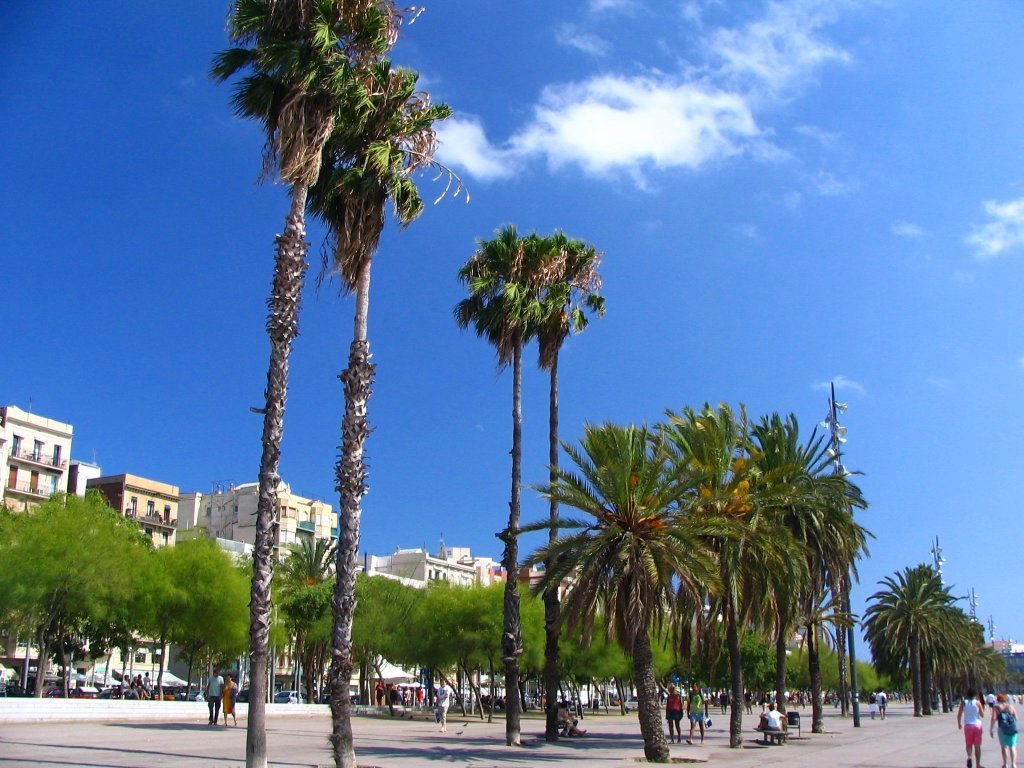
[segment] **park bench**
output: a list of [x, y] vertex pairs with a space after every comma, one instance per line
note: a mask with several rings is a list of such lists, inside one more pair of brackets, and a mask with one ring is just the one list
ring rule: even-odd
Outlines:
[[788, 738], [788, 733], [786, 730], [764, 729], [759, 726], [754, 730], [761, 731], [763, 738], [764, 745], [784, 745]]

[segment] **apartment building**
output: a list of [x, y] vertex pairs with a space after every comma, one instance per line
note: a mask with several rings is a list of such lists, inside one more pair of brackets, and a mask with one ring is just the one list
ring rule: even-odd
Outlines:
[[[224, 539], [251, 544], [255, 543], [259, 483], [246, 483], [233, 486], [216, 486], [212, 493], [192, 492], [181, 494], [178, 525], [181, 531], [200, 527], [209, 538]], [[335, 540], [338, 535], [338, 517], [331, 505], [318, 500], [306, 498], [293, 493], [289, 485], [281, 481], [277, 490], [276, 526], [274, 547], [278, 556], [283, 557], [287, 552], [287, 547], [304, 539]]]
[[37, 505], [55, 493], [68, 491], [68, 461], [71, 451], [73, 429], [71, 425], [23, 411], [15, 406], [0, 407], [0, 463], [3, 467], [4, 481], [0, 491], [0, 502], [16, 510], [25, 510]]
[[137, 521], [155, 547], [174, 546], [177, 527], [179, 496], [179, 487], [129, 474], [120, 474], [89, 479], [86, 483], [86, 490], [96, 489], [105, 497], [110, 505], [126, 517]]

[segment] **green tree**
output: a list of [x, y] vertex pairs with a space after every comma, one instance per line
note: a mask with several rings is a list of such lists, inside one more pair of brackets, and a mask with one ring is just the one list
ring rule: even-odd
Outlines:
[[[741, 645], [743, 633], [763, 615], [763, 606], [770, 601], [777, 584], [800, 583], [802, 578], [803, 552], [788, 530], [780, 524], [778, 504], [768, 492], [754, 493], [759, 471], [751, 456], [753, 450], [746, 416], [742, 409], [737, 415], [726, 404], [714, 409], [706, 404], [699, 412], [687, 407], [679, 414], [670, 412], [663, 430], [675, 450], [674, 461], [675, 471], [685, 484], [682, 502], [691, 514], [705, 521], [720, 523], [723, 532], [709, 536], [708, 544], [716, 554], [721, 588], [719, 594], [710, 594], [709, 615], [722, 617], [729, 661], [731, 684], [730, 747], [742, 747], [743, 681]], [[701, 605], [693, 605], [694, 612], [699, 615]]]
[[[601, 317], [604, 312], [604, 298], [598, 293], [601, 283], [598, 271], [600, 256], [595, 247], [580, 240], [568, 238], [561, 231], [543, 239], [545, 271], [549, 276], [542, 295], [543, 313], [537, 332], [540, 368], [549, 371], [549, 482], [555, 482], [559, 460], [559, 392], [558, 365], [561, 348], [570, 334], [582, 332], [588, 325], [588, 312]], [[558, 741], [559, 645], [560, 610], [558, 588], [554, 587], [544, 594], [546, 640], [545, 645], [544, 686], [546, 693], [546, 718], [545, 737], [548, 742]], [[554, 499], [549, 500], [550, 542], [557, 536], [558, 503]]]
[[330, 635], [322, 636], [318, 631], [324, 619], [331, 614], [330, 598], [332, 589], [324, 587], [333, 566], [333, 542], [323, 539], [302, 538], [299, 542], [291, 545], [275, 576], [282, 599], [280, 603], [281, 613], [295, 640], [295, 653], [304, 675], [304, 684], [311, 697], [317, 686]]
[[[813, 433], [805, 444], [801, 441], [797, 419], [791, 413], [784, 421], [777, 413], [761, 419], [751, 430], [755, 461], [758, 471], [753, 493], [767, 497], [780, 513], [780, 521], [803, 546], [806, 560], [802, 583], [780, 584], [771, 601], [774, 614], [776, 666], [776, 702], [780, 711], [785, 711], [785, 692], [787, 647], [801, 612], [808, 612], [821, 603], [829, 586], [855, 568], [856, 559], [866, 552], [865, 540], [869, 534], [853, 520], [852, 509], [866, 506], [860, 491], [847, 475], [834, 474], [824, 438]], [[812, 728], [823, 728], [819, 718], [815, 718]], [[821, 712], [819, 701], [813, 711]]]
[[454, 312], [458, 325], [464, 329], [472, 325], [478, 336], [484, 338], [495, 348], [500, 369], [512, 365], [513, 379], [511, 494], [508, 525], [499, 535], [504, 545], [502, 564], [506, 574], [504, 601], [503, 652], [505, 667], [506, 702], [506, 745], [521, 744], [519, 696], [512, 696], [519, 686], [520, 656], [523, 652], [518, 583], [518, 536], [521, 513], [522, 453], [522, 354], [527, 340], [535, 333], [542, 316], [542, 305], [538, 298], [541, 288], [542, 242], [534, 233], [522, 238], [514, 226], [509, 225], [498, 231], [493, 240], [477, 242], [477, 251], [459, 271], [458, 277], [468, 288], [469, 296], [458, 303]]
[[416, 664], [416, 640], [420, 632], [411, 622], [417, 600], [423, 595], [421, 591], [384, 576], [368, 576], [361, 574], [357, 577], [356, 590], [357, 601], [352, 630], [354, 657], [360, 666], [360, 683], [361, 697], [368, 703], [370, 699], [370, 671], [375, 672], [379, 680], [383, 678], [382, 665], [385, 659], [408, 666]]
[[922, 564], [902, 571], [879, 582], [883, 588], [875, 593], [865, 614], [865, 633], [872, 650], [873, 657], [891, 669], [902, 666], [909, 667], [911, 676], [915, 718], [923, 715], [922, 648], [932, 643], [945, 626], [946, 610], [955, 600], [944, 587], [936, 571], [928, 565]]
[[[0, 615], [14, 616], [19, 623], [30, 628], [39, 652], [39, 671], [35, 683], [35, 696], [42, 696], [44, 671], [55, 648], [66, 672], [69, 668], [65, 649], [89, 621], [102, 621], [115, 606], [129, 601], [135, 577], [134, 564], [147, 553], [149, 546], [135, 522], [127, 520], [110, 507], [98, 492], [91, 491], [84, 497], [55, 495], [31, 512], [6, 517], [0, 528]], [[65, 673], [64, 686], [67, 695], [67, 677]]]
[[[573, 582], [561, 605], [569, 629], [581, 628], [583, 642], [590, 641], [597, 616], [604, 615], [606, 628], [632, 659], [634, 680], [638, 694], [640, 728], [648, 761], [665, 762], [670, 758], [661, 717], [650, 632], [661, 628], [674, 589], [684, 589], [696, 597], [716, 582], [715, 561], [701, 539], [710, 531], [696, 516], [678, 513], [677, 502], [682, 492], [665, 470], [672, 453], [663, 436], [640, 426], [588, 425], [578, 448], [562, 443], [576, 470], [558, 469], [555, 481], [538, 490], [584, 515], [578, 518], [560, 518], [556, 527], [569, 532], [536, 551], [527, 563], [552, 562], [534, 589], [540, 593], [572, 575]], [[542, 529], [550, 526], [550, 520], [523, 529]]]

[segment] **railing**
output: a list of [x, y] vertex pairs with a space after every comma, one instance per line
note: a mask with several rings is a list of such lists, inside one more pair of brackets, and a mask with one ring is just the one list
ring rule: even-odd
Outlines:
[[310, 532], [315, 532], [315, 523], [308, 521], [299, 521], [297, 525], [299, 530]]
[[177, 522], [175, 518], [170, 518], [166, 520], [158, 514], [140, 514], [132, 515], [126, 511], [126, 517], [137, 520], [141, 523], [146, 523], [155, 524], [161, 526], [175, 528]]
[[65, 469], [67, 465], [67, 461], [55, 461], [52, 456], [47, 456], [31, 451], [22, 451], [16, 452], [12, 450], [10, 455], [12, 458], [30, 462], [44, 466]]
[[18, 483], [10, 484], [7, 485], [7, 490], [30, 495], [37, 496], [41, 498], [47, 498], [53, 493], [49, 490], [35, 486], [30, 483]]

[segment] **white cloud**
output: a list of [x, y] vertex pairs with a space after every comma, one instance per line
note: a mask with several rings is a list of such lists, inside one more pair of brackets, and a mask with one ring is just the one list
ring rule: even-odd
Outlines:
[[[485, 180], [509, 177], [529, 158], [544, 158], [552, 170], [575, 165], [591, 176], [622, 175], [642, 190], [651, 188], [650, 170], [676, 168], [697, 169], [711, 162], [741, 155], [763, 163], [789, 159], [789, 153], [774, 142], [772, 130], [761, 129], [754, 108], [771, 108], [813, 79], [814, 72], [827, 62], [849, 61], [849, 55], [823, 38], [822, 29], [833, 20], [835, 6], [822, 0], [797, 0], [787, 3], [770, 0], [757, 18], [732, 28], [705, 28], [699, 3], [684, 1], [679, 9], [684, 23], [699, 30], [708, 42], [702, 51], [706, 60], [682, 62], [677, 73], [620, 74], [613, 71], [573, 82], [553, 83], [543, 88], [526, 122], [496, 144], [487, 138], [482, 124], [474, 119], [448, 121], [439, 132], [445, 144], [439, 157], [469, 174]], [[571, 23], [556, 30], [558, 43], [601, 57], [611, 50], [607, 40]], [[847, 194], [857, 186], [823, 172], [809, 181], [816, 194], [831, 196]], [[588, 0], [590, 14], [631, 13], [642, 7], [638, 0]], [[805, 125], [799, 131], [828, 147], [836, 136]], [[798, 196], [786, 200], [791, 208], [799, 207]]]
[[827, 381], [820, 382], [813, 384], [813, 389], [827, 391], [834, 385], [836, 392], [853, 392], [860, 395], [866, 395], [866, 389], [861, 383], [851, 379], [842, 374], [838, 374]]
[[1024, 197], [1002, 203], [995, 201], [988, 201], [983, 204], [984, 211], [990, 219], [987, 223], [974, 226], [972, 233], [965, 239], [965, 243], [973, 248], [975, 258], [979, 260], [987, 260], [1000, 255], [1004, 252], [1024, 245]]
[[891, 233], [896, 236], [905, 238], [914, 239], [920, 238], [924, 236], [924, 230], [917, 224], [901, 220], [893, 223], [890, 229]]
[[574, 162], [591, 174], [602, 174], [615, 169], [629, 170], [649, 165], [659, 168], [680, 167], [697, 168], [709, 161], [739, 154], [748, 143], [758, 138], [760, 133], [752, 114], [741, 96], [699, 84], [662, 78], [602, 76], [584, 82], [547, 87], [535, 109], [533, 121], [513, 138], [512, 145], [520, 154], [545, 156], [552, 167]]
[[853, 191], [857, 185], [853, 182], [845, 182], [838, 179], [831, 173], [824, 171], [819, 171], [812, 181], [815, 190], [823, 197], [837, 197], [846, 195]]
[[722, 62], [722, 72], [739, 81], [775, 94], [803, 84], [813, 71], [827, 62], [850, 62], [849, 54], [831, 44], [818, 35], [819, 30], [833, 20], [825, 5], [811, 2], [770, 2], [764, 16], [741, 27], [733, 29], [718, 29], [711, 34], [709, 44], [710, 53]]
[[604, 56], [611, 50], [608, 42], [598, 36], [581, 32], [578, 28], [570, 24], [562, 24], [556, 32], [556, 41], [561, 45], [573, 48], [588, 54], [596, 56]]
[[596, 13], [611, 11], [633, 11], [637, 6], [637, 0], [590, 0], [589, 5], [590, 11]]
[[478, 179], [486, 181], [506, 178], [512, 175], [515, 169], [514, 159], [507, 150], [497, 148], [489, 143], [479, 122], [474, 118], [456, 118], [440, 123], [437, 132], [439, 147], [437, 154], [440, 161], [451, 167], [461, 169]]
[[741, 237], [752, 240], [758, 240], [761, 238], [761, 234], [757, 226], [752, 224], [747, 223], [738, 225], [735, 228], [736, 233]]
[[804, 125], [798, 125], [794, 130], [798, 133], [817, 142], [824, 148], [829, 149], [835, 146], [838, 142], [840, 138], [840, 134], [827, 131], [816, 126]]

